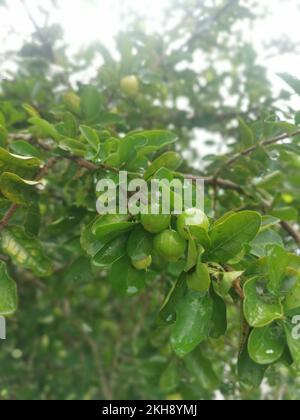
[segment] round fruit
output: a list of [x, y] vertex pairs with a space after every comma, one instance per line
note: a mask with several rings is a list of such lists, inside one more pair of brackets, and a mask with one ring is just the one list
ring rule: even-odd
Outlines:
[[126, 95], [130, 97], [134, 97], [138, 95], [139, 91], [139, 82], [136, 76], [132, 75], [130, 75], [123, 78], [122, 79], [120, 84], [122, 92]]
[[194, 226], [199, 227], [203, 229], [207, 232], [209, 229], [210, 223], [209, 225], [209, 220], [205, 213], [201, 210], [196, 208], [192, 208], [187, 210], [178, 217], [177, 222], [177, 229], [179, 233], [183, 238], [188, 239], [190, 238], [186, 229], [191, 226]]
[[154, 234], [159, 233], [163, 231], [168, 228], [169, 228], [171, 221], [171, 215], [157, 214], [142, 214], [141, 217], [141, 222], [144, 228], [149, 232]]
[[142, 270], [146, 270], [151, 266], [152, 262], [152, 257], [150, 254], [149, 256], [143, 259], [139, 260], [132, 260], [132, 264], [134, 268], [140, 271]]
[[176, 262], [184, 255], [186, 247], [186, 242], [176, 231], [172, 230], [166, 230], [154, 237], [154, 249], [159, 256], [163, 257], [166, 261], [171, 262]]

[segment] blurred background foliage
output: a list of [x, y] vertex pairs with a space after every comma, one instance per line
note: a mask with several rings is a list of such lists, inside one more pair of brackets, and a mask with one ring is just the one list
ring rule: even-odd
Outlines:
[[[243, 42], [243, 26], [256, 19], [257, 1], [173, 0], [164, 13], [164, 26], [160, 32], [147, 31], [143, 16], [132, 14], [124, 18], [124, 27], [118, 35], [112, 48], [96, 41], [78, 51], [70, 51], [64, 41], [64, 28], [47, 20], [49, 1], [43, 1], [44, 25], [34, 20], [29, 1], [19, 1], [24, 10], [24, 19], [30, 19], [34, 31], [18, 52], [3, 49], [0, 64], [7, 66], [1, 82], [0, 111], [10, 132], [18, 133], [21, 139], [29, 117], [22, 104], [30, 104], [47, 120], [58, 120], [65, 109], [66, 92], [74, 91], [83, 99], [101, 109], [104, 123], [124, 134], [130, 130], [162, 128], [176, 131], [181, 139], [176, 148], [188, 159], [184, 171], [211, 174], [224, 160], [220, 152], [241, 150], [238, 116], [250, 123], [256, 121], [261, 124], [281, 118], [292, 122], [294, 113], [290, 106], [291, 91], [287, 88], [275, 93], [273, 88], [252, 44]], [[298, 375], [283, 364], [269, 370], [262, 388], [251, 390], [239, 387], [236, 376], [239, 321], [239, 311], [232, 303], [227, 337], [202, 345], [202, 358], [186, 368], [179, 362], [176, 370], [172, 369], [171, 354], [167, 338], [156, 326], [156, 313], [176, 274], [167, 269], [163, 270], [142, 295], [128, 299], [120, 299], [114, 295], [103, 271], [91, 266], [88, 258], [82, 254], [79, 241], [81, 223], [88, 210], [95, 210], [93, 178], [76, 167], [61, 165], [54, 174], [49, 173], [48, 192], [42, 196], [41, 208], [44, 220], [41, 232], [47, 244], [47, 253], [56, 263], [57, 268], [53, 276], [46, 280], [37, 279], [31, 274], [15, 267], [10, 267], [12, 276], [18, 281], [20, 303], [18, 313], [8, 320], [8, 338], [0, 344], [0, 398], [5, 399], [148, 399], [215, 399], [300, 399]], [[286, 154], [280, 165], [276, 159], [279, 152], [275, 150], [271, 161], [263, 156], [255, 164], [249, 159], [233, 171], [224, 168], [224, 177], [242, 185], [280, 170], [276, 183], [265, 185], [264, 197], [276, 196], [275, 208], [293, 204], [293, 208], [299, 208], [299, 159]], [[236, 191], [230, 191], [220, 197], [217, 210], [220, 215], [229, 210], [242, 208], [246, 205]], [[139, 95], [133, 99], [120, 92], [120, 79], [133, 73], [140, 81]], [[272, 54], [280, 54], [288, 49], [297, 49], [290, 39], [268, 45]], [[207, 210], [211, 216], [213, 209], [211, 190], [207, 197]], [[253, 207], [258, 207], [262, 197], [258, 194]], [[294, 244], [286, 237], [287, 245], [294, 251]], [[297, 211], [290, 216], [295, 223], [298, 218]], [[277, 107], [284, 101], [286, 107]], [[7, 209], [0, 207], [1, 215]]]

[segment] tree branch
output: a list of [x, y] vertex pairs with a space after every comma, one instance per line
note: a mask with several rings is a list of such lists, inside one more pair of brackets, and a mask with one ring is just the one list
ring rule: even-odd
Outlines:
[[109, 165], [103, 164], [104, 163], [95, 164], [86, 160], [82, 158], [79, 158], [75, 156], [69, 156], [68, 159], [73, 161], [76, 163], [80, 166], [86, 169], [91, 171], [95, 171], [101, 169], [103, 169], [111, 172], [118, 173], [120, 172], [120, 169], [118, 168], [113, 167]]
[[1, 231], [6, 227], [10, 220], [13, 216], [17, 210], [19, 206], [15, 204], [13, 204], [9, 209], [5, 215], [4, 216], [0, 223], [0, 231]]
[[45, 37], [43, 32], [40, 27], [37, 23], [30, 11], [25, 1], [26, 0], [20, 0], [21, 3], [27, 15], [40, 39], [40, 40], [43, 44], [46, 43], [47, 43], [47, 39]]
[[296, 243], [300, 246], [300, 234], [290, 223], [283, 221], [281, 223], [282, 228], [294, 239]]
[[297, 132], [291, 133], [286, 133], [282, 134], [270, 139], [265, 140], [253, 146], [238, 153], [237, 153], [225, 162], [218, 170], [215, 175], [215, 178], [218, 178], [222, 170], [231, 166], [242, 157], [248, 156], [254, 152], [260, 147], [267, 147], [271, 145], [275, 144], [281, 141], [289, 138], [293, 138], [300, 135], [300, 130], [295, 131]]
[[192, 35], [189, 39], [183, 46], [188, 47], [192, 45], [197, 39], [199, 36], [208, 31], [211, 29], [212, 25], [216, 24], [225, 13], [236, 3], [240, 0], [230, 0], [223, 6], [217, 10], [215, 14], [202, 23], [202, 27], [199, 31]]
[[[226, 190], [232, 190], [240, 193], [249, 198], [254, 198], [243, 189], [240, 185], [229, 180], [214, 176], [204, 176], [192, 174], [186, 174], [178, 173], [179, 176], [196, 181], [200, 179], [204, 181], [206, 185], [214, 186], [214, 188], [219, 187]], [[286, 133], [271, 139], [266, 140], [257, 145], [251, 147], [237, 154], [228, 160], [224, 167], [230, 166], [242, 156], [247, 156], [257, 149], [260, 145], [269, 146], [287, 138], [291, 138], [300, 135], [300, 130], [291, 134]], [[90, 171], [94, 171], [102, 169], [116, 173], [120, 172], [120, 169], [104, 164], [95, 164], [84, 159], [71, 155], [66, 158], [73, 161], [82, 167]], [[290, 224], [283, 221], [281, 224], [282, 228], [293, 238], [298, 245], [300, 245], [300, 233]], [[0, 223], [0, 231], [7, 225], [18, 208], [18, 205], [12, 205]], [[58, 158], [52, 158], [46, 166], [41, 170], [36, 179], [39, 180], [43, 178], [48, 172], [50, 168], [54, 165]], [[39, 142], [39, 145], [46, 150], [51, 151], [52, 149]], [[221, 172], [222, 168], [218, 170], [217, 175]]]
[[208, 185], [220, 187], [226, 190], [235, 190], [235, 191], [244, 193], [245, 195], [247, 194], [241, 186], [229, 180], [227, 180], [220, 178], [215, 179], [214, 177], [203, 177], [204, 182]]

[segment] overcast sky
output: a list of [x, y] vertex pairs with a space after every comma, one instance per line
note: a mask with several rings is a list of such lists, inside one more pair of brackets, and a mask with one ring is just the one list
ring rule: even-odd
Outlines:
[[[64, 29], [66, 42], [75, 50], [96, 40], [100, 40], [108, 46], [112, 46], [114, 37], [122, 27], [123, 17], [123, 12], [127, 13], [132, 9], [146, 16], [150, 24], [149, 29], [160, 32], [164, 26], [163, 17], [163, 10], [173, 0], [56, 0], [59, 7], [51, 12], [52, 21], [61, 23]], [[245, 40], [254, 44], [259, 54], [260, 63], [268, 69], [270, 79], [276, 91], [287, 87], [277, 75], [277, 73], [288, 72], [300, 78], [300, 54], [288, 54], [266, 57], [265, 43], [276, 38], [282, 40], [287, 37], [298, 43], [300, 48], [300, 9], [299, 0], [259, 0], [260, 9], [254, 12], [262, 11], [267, 6], [271, 11], [255, 22], [255, 27], [243, 27]], [[33, 27], [21, 4], [21, 0], [7, 0], [8, 9], [0, 8], [0, 43], [2, 51], [6, 49], [17, 49], [22, 44], [22, 40], [32, 33]], [[38, 6], [48, 4], [43, 0], [26, 0], [34, 17], [42, 25], [44, 17], [39, 11]], [[190, 147], [197, 149], [201, 141], [203, 134], [201, 130], [195, 130], [195, 140]], [[300, 109], [300, 98], [295, 94], [290, 104], [296, 109]], [[225, 147], [224, 142], [220, 141], [220, 146]], [[250, 0], [239, 0], [244, 3]], [[0, 62], [0, 69], [4, 64]], [[287, 106], [286, 101], [282, 106]]]
[[[163, 8], [173, 0], [57, 0], [59, 7], [56, 11], [51, 13], [52, 19], [61, 23], [64, 29], [67, 43], [75, 49], [94, 40], [100, 40], [110, 46], [114, 36], [122, 25], [122, 12], [133, 9], [147, 15], [148, 20], [151, 24], [151, 31], [161, 31]], [[283, 86], [276, 75], [279, 72], [290, 72], [296, 75], [300, 66], [300, 55], [288, 54], [270, 58], [265, 57], [264, 43], [273, 39], [288, 36], [300, 44], [300, 32], [299, 28], [300, 16], [299, 0], [260, 0], [260, 8], [269, 7], [272, 13], [267, 15], [255, 23], [255, 27], [251, 29], [245, 28], [245, 38], [255, 44], [262, 62], [269, 69], [270, 77], [277, 88]], [[22, 38], [28, 36], [32, 31], [32, 24], [25, 14], [20, 0], [8, 0], [8, 10], [0, 8], [0, 36], [1, 48], [17, 48]], [[38, 11], [38, 6], [46, 2], [41, 0], [26, 0], [32, 13], [38, 21], [42, 21], [42, 16]]]

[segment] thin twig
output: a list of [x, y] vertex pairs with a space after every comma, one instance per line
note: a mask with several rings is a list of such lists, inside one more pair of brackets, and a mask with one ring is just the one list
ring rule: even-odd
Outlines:
[[233, 288], [242, 301], [244, 300], [244, 293], [243, 289], [241, 285], [241, 280], [239, 277], [238, 279], [234, 281], [232, 285], [233, 285]]
[[205, 184], [208, 185], [212, 186], [216, 185], [221, 188], [226, 189], [233, 190], [244, 193], [245, 195], [247, 194], [241, 186], [229, 180], [224, 179], [220, 178], [215, 179], [215, 177], [211, 176], [207, 176], [192, 174], [177, 173], [175, 172], [174, 174], [179, 176], [183, 178], [195, 181], [199, 180], [204, 181]]
[[300, 130], [295, 131], [297, 132], [291, 133], [286, 133], [282, 134], [270, 139], [265, 140], [240, 152], [236, 154], [229, 159], [223, 164], [221, 166], [218, 170], [215, 175], [215, 178], [218, 178], [222, 170], [231, 166], [242, 157], [248, 156], [254, 152], [260, 147], [267, 147], [289, 138], [293, 138], [299, 136], [300, 134]]
[[[210, 177], [198, 175], [177, 173], [177, 175], [182, 177], [196, 181], [200, 179], [204, 181], [206, 185], [210, 185], [215, 188], [218, 187], [223, 189], [236, 191], [242, 194], [246, 197], [254, 199], [253, 197], [245, 191], [245, 189], [238, 184], [215, 175]], [[227, 161], [226, 166], [227, 167], [231, 165], [242, 156], [245, 156], [250, 154], [257, 149], [260, 145], [269, 146], [287, 138], [291, 138], [300, 135], [300, 131], [290, 134], [283, 134], [274, 138], [266, 140], [257, 145], [251, 147], [235, 155]], [[102, 169], [112, 172], [117, 173], [121, 170], [120, 169], [101, 163], [95, 164], [84, 159], [69, 155], [67, 159], [73, 161], [82, 167], [90, 171], [94, 171]], [[300, 246], [300, 233], [290, 224], [286, 222], [281, 222], [282, 227], [295, 241]], [[0, 223], [0, 231], [5, 227], [19, 206], [13, 205], [11, 207]], [[46, 175], [49, 170], [49, 166], [47, 165], [38, 176], [38, 181]], [[39, 145], [44, 149], [48, 151], [52, 151], [52, 149], [39, 141]], [[217, 174], [221, 172], [222, 168], [220, 168]], [[54, 158], [55, 162], [58, 158]]]
[[113, 167], [109, 165], [103, 164], [104, 163], [95, 164], [86, 160], [82, 158], [79, 158], [75, 156], [68, 156], [68, 159], [73, 161], [79, 165], [80, 166], [88, 170], [93, 171], [94, 171], [102, 169], [112, 172], [117, 173], [119, 173], [121, 169]]
[[[300, 244], [300, 234], [296, 228], [291, 224], [285, 221], [281, 221], [280, 223], [282, 228], [288, 233], [288, 235], [292, 237], [299, 246]], [[271, 203], [264, 199], [262, 199], [261, 203], [265, 211], [268, 212], [269, 209], [272, 208], [272, 203]]]
[[20, 0], [21, 3], [29, 19], [34, 27], [35, 30], [39, 37], [41, 42], [43, 43], [47, 43], [47, 39], [45, 37], [43, 32], [40, 27], [37, 23], [30, 11], [27, 5], [25, 0]]
[[12, 204], [4, 216], [0, 223], [0, 231], [1, 231], [6, 227], [10, 220], [13, 216], [17, 210], [19, 206], [16, 204]]
[[294, 239], [296, 243], [300, 246], [300, 234], [290, 223], [283, 221], [281, 223], [282, 228]]

